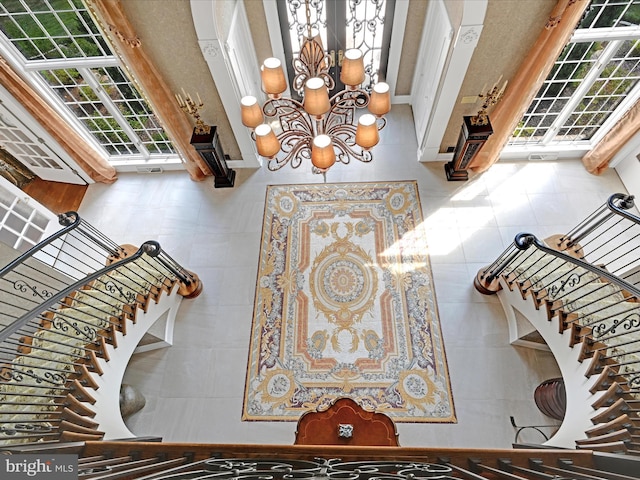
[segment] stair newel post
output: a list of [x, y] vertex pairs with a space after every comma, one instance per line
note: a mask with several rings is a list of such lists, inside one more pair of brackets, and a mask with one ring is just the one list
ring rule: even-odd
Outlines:
[[199, 296], [203, 288], [202, 282], [196, 274], [184, 268], [170, 256], [162, 250], [158, 242], [152, 241], [148, 241], [141, 246], [147, 254], [152, 257], [166, 269], [178, 278], [180, 286], [177, 292], [185, 298], [190, 299]]
[[474, 280], [474, 286], [481, 294], [490, 295], [497, 293], [502, 287], [501, 287], [497, 278], [507, 265], [516, 257], [519, 252], [515, 247], [512, 243], [492, 264], [479, 270]]
[[520, 255], [521, 251], [525, 250], [531, 246], [535, 237], [531, 234], [521, 233], [516, 236], [514, 242], [490, 265], [479, 270], [474, 280], [474, 286], [477, 291], [485, 295], [492, 295], [500, 291], [502, 287], [499, 282], [499, 277], [504, 270]]
[[524, 250], [534, 244], [535, 236], [528, 233], [519, 233], [513, 242], [492, 264], [487, 267], [480, 269], [473, 280], [473, 285], [477, 291], [485, 295], [493, 295], [497, 293], [502, 289], [499, 278], [502, 273], [520, 254]]

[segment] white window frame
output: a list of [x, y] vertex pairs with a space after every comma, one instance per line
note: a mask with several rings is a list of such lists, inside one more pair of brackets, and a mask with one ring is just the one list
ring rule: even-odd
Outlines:
[[[0, 54], [16, 71], [23, 72], [31, 86], [48, 104], [53, 106], [66, 122], [70, 124], [81, 137], [97, 151], [102, 153], [107, 161], [119, 170], [127, 170], [132, 168], [157, 166], [166, 167], [170, 169], [185, 168], [177, 150], [174, 145], [174, 153], [164, 154], [150, 153], [143, 144], [140, 138], [132, 130], [116, 105], [96, 82], [91, 81], [93, 75], [87, 75], [90, 68], [99, 68], [118, 67], [126, 74], [126, 68], [115, 55], [96, 57], [85, 57], [38, 60], [27, 60], [5, 35], [0, 32]], [[42, 77], [38, 72], [42, 70], [71, 69], [79, 70], [100, 101], [119, 124], [140, 153], [136, 154], [110, 154], [102, 144], [95, 138], [84, 124], [58, 96], [54, 90]], [[129, 80], [137, 91], [141, 90]], [[103, 35], [104, 40], [108, 42], [107, 38]], [[150, 109], [151, 105], [146, 102]]]
[[640, 82], [638, 82], [616, 109], [599, 128], [591, 139], [578, 141], [553, 141], [555, 134], [580, 101], [583, 95], [588, 91], [591, 84], [606, 65], [609, 58], [616, 50], [616, 45], [623, 41], [640, 39], [640, 26], [630, 26], [628, 27], [602, 28], [593, 28], [577, 29], [572, 36], [569, 43], [575, 43], [601, 41], [610, 42], [605, 51], [611, 50], [611, 55], [598, 60], [576, 90], [554, 122], [548, 133], [544, 137], [541, 143], [523, 145], [507, 144], [502, 151], [501, 159], [551, 160], [566, 158], [580, 158], [595, 146], [640, 97]]

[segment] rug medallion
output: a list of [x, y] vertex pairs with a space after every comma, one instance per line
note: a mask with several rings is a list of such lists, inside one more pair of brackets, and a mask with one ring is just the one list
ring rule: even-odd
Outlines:
[[385, 182], [270, 186], [267, 190], [243, 413], [243, 420], [297, 420], [303, 412], [328, 406], [336, 397], [348, 396], [365, 408], [385, 413], [397, 422], [456, 422], [438, 316], [416, 182]]

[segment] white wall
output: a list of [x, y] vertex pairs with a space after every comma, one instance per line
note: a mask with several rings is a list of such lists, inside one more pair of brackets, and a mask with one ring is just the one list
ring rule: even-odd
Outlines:
[[636, 155], [627, 155], [616, 164], [615, 169], [623, 183], [629, 194], [634, 195], [636, 199], [636, 204], [640, 199], [640, 161], [637, 157]]

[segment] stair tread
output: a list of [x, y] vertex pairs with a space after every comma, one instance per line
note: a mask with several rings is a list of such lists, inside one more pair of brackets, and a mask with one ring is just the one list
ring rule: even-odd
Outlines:
[[[143, 259], [138, 259], [94, 281], [67, 297], [57, 310], [53, 310], [36, 323], [41, 327], [37, 331], [20, 339], [23, 344], [16, 349], [15, 356], [5, 368], [4, 382], [0, 382], [0, 418], [6, 428], [35, 419], [46, 420], [37, 424], [50, 426], [56, 431], [58, 423], [48, 422], [48, 418], [59, 418], [62, 435], [59, 440], [64, 441], [100, 440], [105, 434], [98, 430], [99, 424], [89, 418], [96, 416], [89, 404], [97, 402], [92, 396], [91, 382], [87, 383], [89, 371], [85, 368], [74, 366], [74, 362], [85, 361], [82, 357], [96, 358], [89, 352], [97, 340], [104, 342], [103, 335], [113, 335], [117, 329], [125, 329], [119, 322], [130, 322], [132, 312], [147, 304], [149, 298], [155, 299], [160, 290], [170, 290], [172, 283]], [[0, 444], [34, 442], [48, 439], [47, 434], [39, 439], [38, 429], [10, 440], [0, 433]], [[51, 395], [50, 400], [37, 404], [42, 395]], [[64, 390], [65, 385], [72, 385], [72, 391]], [[114, 341], [107, 339], [108, 343], [115, 345]], [[105, 357], [98, 348], [97, 354]], [[16, 381], [11, 375], [20, 376]], [[85, 372], [79, 378], [77, 372]], [[51, 388], [41, 388], [45, 384]]]

